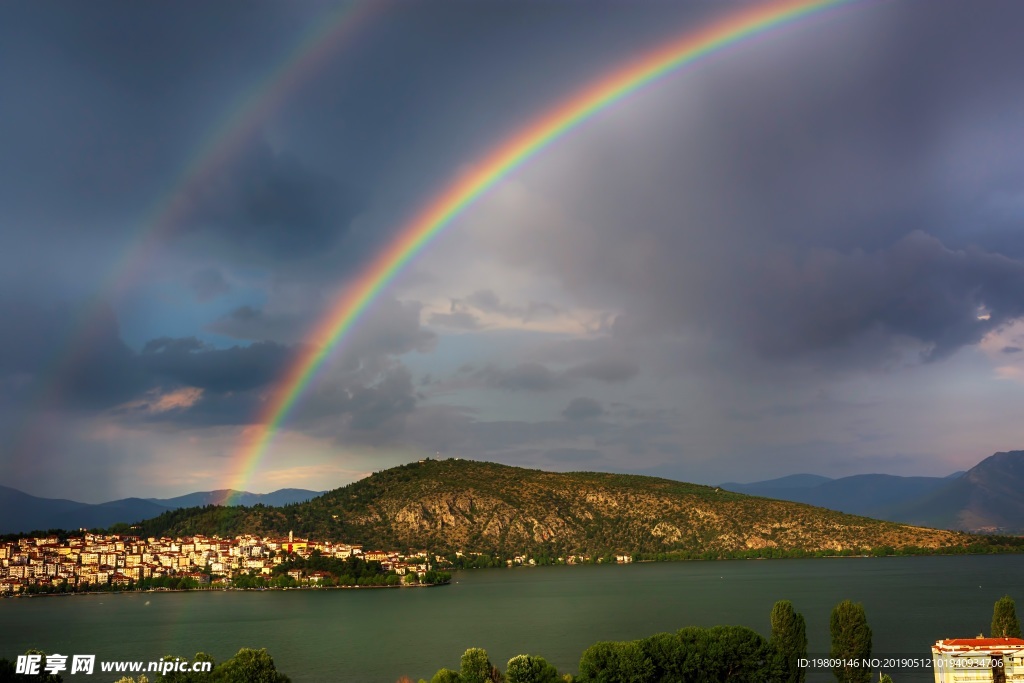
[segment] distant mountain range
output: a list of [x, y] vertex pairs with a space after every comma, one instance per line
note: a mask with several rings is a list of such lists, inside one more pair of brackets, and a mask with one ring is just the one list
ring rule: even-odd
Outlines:
[[[866, 474], [833, 479], [815, 474], [797, 474], [771, 480], [745, 484], [725, 483], [719, 487], [732, 492], [812, 505], [851, 514], [894, 522], [945, 529], [1001, 533], [1024, 533], [1024, 450], [995, 453], [966, 472], [958, 472], [946, 477], [909, 477], [881, 474]], [[49, 529], [106, 528], [118, 523], [134, 523], [159, 517], [170, 511], [221, 503], [230, 498], [232, 506], [250, 506], [258, 504], [275, 507], [308, 501], [324, 493], [300, 489], [282, 489], [265, 495], [225, 490], [192, 493], [169, 499], [127, 498], [100, 504], [88, 504], [67, 500], [36, 497], [11, 488], [0, 486], [0, 533], [15, 533]], [[533, 477], [541, 475], [528, 470], [515, 470]]]
[[265, 494], [223, 490], [192, 493], [170, 499], [155, 499], [127, 498], [99, 504], [89, 504], [69, 500], [41, 498], [8, 487], [0, 486], [0, 533], [14, 533], [53, 529], [105, 528], [117, 523], [132, 523], [157, 516], [170, 510], [216, 504], [229, 500], [231, 506], [263, 504], [270, 506], [280, 506], [308, 500], [322, 493], [300, 489], [283, 489]]
[[958, 472], [946, 477], [908, 477], [880, 474], [866, 474], [833, 479], [811, 474], [801, 474], [748, 484], [724, 483], [720, 487], [731, 491], [770, 498], [811, 504], [853, 514], [917, 525], [971, 531], [1017, 533], [1024, 531], [1024, 450], [995, 453], [966, 472]]

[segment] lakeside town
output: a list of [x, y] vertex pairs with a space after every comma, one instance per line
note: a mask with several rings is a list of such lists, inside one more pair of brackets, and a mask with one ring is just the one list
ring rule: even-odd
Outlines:
[[[58, 536], [28, 537], [0, 543], [0, 595], [15, 595], [28, 592], [85, 591], [114, 587], [132, 588], [143, 585], [166, 585], [167, 579], [180, 579], [175, 585], [228, 588], [237, 585], [250, 586], [253, 580], [275, 576], [275, 569], [283, 565], [300, 565], [279, 573], [291, 580], [292, 585], [331, 585], [336, 578], [330, 571], [302, 567], [312, 560], [347, 561], [352, 566], [372, 567], [377, 573], [404, 578], [406, 583], [416, 583], [440, 566], [447, 566], [449, 560], [439, 555], [430, 556], [427, 550], [400, 552], [392, 550], [365, 550], [363, 546], [297, 538], [290, 532], [287, 537], [264, 537], [245, 535], [225, 539], [200, 535], [175, 538], [161, 538], [85, 532], [62, 541]], [[383, 585], [398, 584], [397, 580]]]

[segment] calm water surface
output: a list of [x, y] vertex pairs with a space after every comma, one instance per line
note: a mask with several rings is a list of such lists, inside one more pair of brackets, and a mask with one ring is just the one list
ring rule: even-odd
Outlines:
[[[160, 593], [0, 600], [0, 657], [11, 658], [31, 647], [63, 654], [97, 654], [99, 660], [155, 660], [168, 653], [190, 657], [203, 650], [222, 662], [242, 647], [267, 647], [280, 669], [297, 683], [321, 681], [395, 681], [400, 675], [428, 678], [441, 666], [457, 668], [460, 654], [469, 646], [485, 647], [499, 667], [519, 653], [541, 654], [563, 671], [576, 672], [581, 652], [596, 641], [633, 639], [690, 625], [738, 624], [768, 635], [770, 609], [777, 599], [790, 599], [807, 620], [811, 652], [828, 653], [830, 608], [846, 597], [864, 603], [874, 638], [874, 653], [929, 656], [929, 647], [938, 637], [969, 637], [989, 630], [993, 601], [1008, 593], [1024, 608], [1024, 555], [1002, 556], [832, 559], [704, 562], [479, 570], [455, 573], [453, 585], [429, 589]], [[930, 671], [899, 671], [898, 683], [932, 680]], [[120, 676], [99, 674], [75, 679], [108, 682]]]

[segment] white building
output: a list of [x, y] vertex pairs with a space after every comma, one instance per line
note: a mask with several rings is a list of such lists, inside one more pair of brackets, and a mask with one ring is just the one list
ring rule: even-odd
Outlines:
[[934, 677], [935, 683], [1024, 683], [1024, 639], [1007, 637], [987, 638], [980, 636], [976, 638], [939, 640], [932, 648]]

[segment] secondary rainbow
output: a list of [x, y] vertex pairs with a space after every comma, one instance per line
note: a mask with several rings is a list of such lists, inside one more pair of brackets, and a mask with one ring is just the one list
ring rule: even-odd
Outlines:
[[30, 401], [36, 408], [36, 419], [29, 421], [15, 440], [15, 451], [31, 451], [33, 441], [42, 435], [47, 405], [58, 403], [57, 387], [70, 368], [80, 361], [82, 352], [102, 329], [108, 299], [134, 282], [159, 245], [159, 238], [178, 226], [190, 211], [193, 192], [217, 170], [232, 159], [282, 101], [372, 14], [380, 9], [382, 3], [363, 0], [333, 6], [308, 28], [270, 72], [262, 76], [225, 107], [225, 114], [212, 125], [139, 223], [135, 236], [121, 252], [92, 296], [82, 305], [70, 326], [70, 332], [50, 360], [42, 382]]
[[579, 91], [490, 152], [473, 170], [449, 185], [399, 232], [399, 236], [368, 265], [309, 334], [306, 347], [272, 391], [254, 426], [245, 431], [244, 442], [233, 460], [233, 489], [243, 489], [259, 464], [274, 435], [316, 373], [358, 318], [406, 264], [451, 222], [503, 178], [581, 123], [646, 85], [705, 56], [746, 39], [853, 0], [800, 0], [764, 5], [733, 14], [723, 20], [670, 42]]

